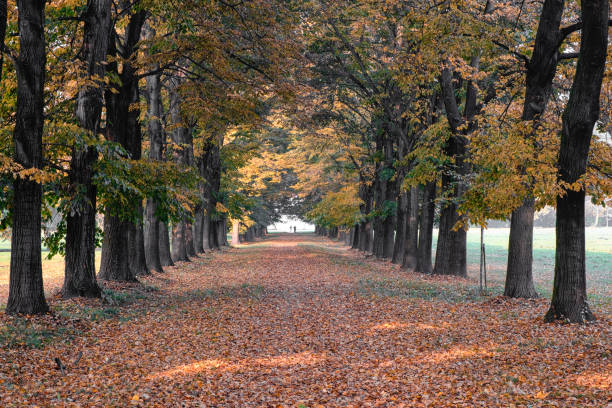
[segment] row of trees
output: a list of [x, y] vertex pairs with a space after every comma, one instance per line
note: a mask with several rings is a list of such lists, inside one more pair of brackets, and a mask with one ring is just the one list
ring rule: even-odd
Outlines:
[[[3, 55], [7, 56], [2, 74], [2, 140], [0, 154], [2, 170], [1, 228], [12, 230], [9, 298], [6, 313], [39, 314], [49, 310], [44, 296], [41, 257], [42, 222], [56, 211], [62, 216], [57, 228], [43, 235], [51, 255], [65, 254], [65, 279], [61, 295], [95, 297], [102, 295], [98, 279], [128, 282], [178, 261], [186, 261], [205, 250], [226, 245], [229, 220], [238, 220], [249, 235], [276, 220], [279, 211], [270, 197], [278, 193], [279, 173], [260, 158], [267, 153], [261, 135], [273, 132], [264, 119], [273, 105], [291, 94], [292, 59], [298, 56], [292, 35], [292, 14], [285, 3], [264, 1], [237, 2], [188, 0], [180, 3], [150, 0], [102, 0], [22, 1], [1, 3]], [[95, 249], [102, 244], [101, 267], [96, 275]], [[96, 222], [98, 213], [104, 215], [103, 230]]]
[[[295, 170], [300, 177], [302, 196], [311, 203], [307, 216], [317, 224], [317, 230], [333, 234], [347, 230], [352, 246], [423, 273], [466, 276], [466, 230], [470, 224], [486, 225], [488, 219], [511, 219], [505, 294], [509, 297], [537, 297], [532, 278], [532, 238], [534, 211], [548, 204], [557, 206], [557, 244], [553, 298], [546, 320], [566, 319], [577, 323], [595, 319], [587, 304], [585, 271], [584, 224], [584, 193], [589, 192], [599, 204], [610, 194], [611, 148], [604, 138], [592, 137], [596, 124], [601, 132], [609, 131], [608, 114], [600, 115], [600, 103], [607, 104], [607, 86], [610, 70], [605, 68], [608, 42], [609, 5], [607, 1], [571, 2], [548, 0], [538, 4], [519, 1], [366, 2], [322, 2], [310, 17], [319, 21], [311, 27], [306, 55], [311, 64], [310, 90], [297, 117], [310, 119], [309, 127], [295, 138], [293, 154], [301, 159]], [[439, 217], [439, 236], [432, 266], [432, 231], [435, 217]], [[318, 181], [312, 171], [313, 165], [328, 176]]]
[[[511, 219], [506, 296], [536, 297], [532, 279], [532, 236], [534, 211], [548, 204], [557, 206], [557, 254], [553, 300], [548, 319], [592, 320], [586, 301], [584, 261], [584, 196], [587, 191], [600, 204], [610, 195], [612, 151], [602, 138], [592, 136], [595, 124], [602, 133], [610, 130], [609, 109], [600, 118], [600, 104], [609, 105], [609, 72], [605, 67], [608, 43], [608, 1], [596, 0], [581, 3], [547, 0], [542, 4], [517, 0], [372, 1], [280, 0], [223, 1], [91, 0], [19, 1], [15, 4], [0, 1], [3, 43], [2, 99], [0, 159], [2, 188], [0, 228], [12, 230], [9, 313], [45, 313], [41, 267], [41, 225], [54, 211], [62, 214], [59, 226], [43, 238], [52, 253], [66, 254], [65, 296], [100, 296], [99, 279], [126, 281], [224, 244], [230, 223], [235, 237], [255, 238], [282, 213], [306, 216], [326, 230], [350, 230], [352, 246], [425, 273], [466, 276], [466, 227], [493, 219]], [[432, 261], [432, 229], [438, 215], [440, 230], [434, 265]], [[101, 267], [96, 276], [94, 256], [97, 245], [102, 244]], [[96, 214], [104, 214], [103, 230], [96, 223]]]

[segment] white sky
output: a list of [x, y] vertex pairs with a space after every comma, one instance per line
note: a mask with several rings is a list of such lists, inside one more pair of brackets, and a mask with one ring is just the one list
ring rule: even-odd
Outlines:
[[297, 227], [297, 232], [310, 232], [314, 231], [314, 225], [309, 223], [304, 222], [300, 220], [283, 215], [280, 222], [268, 227], [268, 232], [291, 232], [292, 227]]

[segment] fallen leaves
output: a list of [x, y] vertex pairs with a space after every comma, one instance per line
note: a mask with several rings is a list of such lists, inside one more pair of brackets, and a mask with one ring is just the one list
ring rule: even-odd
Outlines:
[[[547, 300], [521, 301], [499, 297], [464, 300], [439, 294], [455, 285], [471, 285], [469, 281], [423, 276], [402, 271], [389, 264], [369, 259], [321, 238], [284, 236], [263, 242], [207, 255], [144, 279], [146, 291], [136, 286], [112, 287], [113, 313], [100, 314], [94, 311], [109, 307], [92, 301], [51, 301], [57, 316], [32, 319], [49, 330], [71, 326], [71, 335], [54, 336], [39, 349], [17, 346], [0, 350], [0, 405], [10, 407], [35, 406], [220, 406], [315, 407], [319, 406], [492, 407], [496, 406], [571, 407], [605, 406], [611, 394], [612, 318], [599, 309], [597, 323], [582, 326], [543, 324], [541, 317], [547, 306]], [[359, 291], [364, 281], [382, 281], [396, 286], [368, 292]], [[55, 369], [55, 356], [66, 365], [65, 376]], [[14, 323], [7, 317], [1, 317], [3, 326]], [[83, 355], [77, 365], [72, 364], [80, 351]]]

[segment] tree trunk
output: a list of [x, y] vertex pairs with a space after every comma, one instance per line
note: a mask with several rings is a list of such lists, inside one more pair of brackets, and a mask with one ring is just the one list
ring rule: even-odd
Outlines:
[[203, 246], [205, 250], [215, 248], [211, 245], [212, 241], [210, 239], [211, 220], [208, 214], [205, 214], [203, 220], [202, 226], [202, 230]]
[[[128, 263], [133, 275], [138, 276], [150, 275], [151, 273], [146, 264], [143, 226], [142, 221], [138, 223], [130, 223], [128, 231], [129, 259]], [[139, 203], [140, 214], [142, 214], [142, 207]], [[139, 219], [143, 219], [142, 215]]]
[[[107, 87], [105, 98], [106, 102], [107, 139], [123, 146], [134, 160], [139, 160], [141, 156], [142, 137], [139, 120], [140, 110], [134, 107], [139, 100], [138, 78], [136, 74], [136, 68], [126, 59], [122, 64], [122, 70], [119, 74], [117, 61], [107, 64], [108, 70], [120, 78], [121, 83]], [[130, 243], [129, 238], [137, 239], [139, 234], [129, 233], [132, 228], [130, 221], [124, 221], [114, 215], [111, 208], [107, 208], [105, 214], [104, 231], [105, 235], [102, 250], [102, 260], [99, 275], [101, 279], [120, 281], [136, 281], [135, 276], [130, 270], [128, 259], [134, 255], [139, 255], [132, 261], [133, 270], [143, 271], [147, 269], [144, 257], [140, 257], [140, 252], [144, 253], [144, 239]], [[121, 57], [128, 58], [136, 52], [136, 46], [139, 41], [143, 25], [147, 15], [146, 10], [142, 9], [131, 15], [127, 26], [125, 30], [126, 34], [121, 51]], [[111, 31], [111, 38], [109, 42], [109, 54], [115, 57], [118, 53], [115, 42], [118, 34]], [[142, 212], [140, 200], [135, 197], [133, 201], [133, 209], [134, 215], [140, 215], [142, 221]], [[137, 244], [143, 247], [135, 249]], [[128, 248], [132, 248], [132, 253], [128, 252]], [[133, 262], [140, 262], [136, 266]]]
[[218, 224], [216, 220], [210, 219], [209, 226], [209, 244], [211, 249], [219, 249], [218, 234]]
[[169, 234], [169, 230], [167, 224], [159, 220], [159, 247], [160, 261], [162, 266], [174, 266], [171, 255]]
[[[44, 87], [46, 58], [44, 32], [44, 1], [29, 1], [17, 0], [20, 51], [18, 56], [17, 83], [17, 109], [13, 140], [15, 148], [14, 153], [14, 160], [26, 169], [34, 168], [38, 169], [42, 168], [43, 159], [42, 150], [42, 137], [44, 118]], [[38, 314], [48, 312], [48, 307], [44, 296], [41, 259], [41, 208], [42, 192], [41, 185], [34, 180], [17, 178], [13, 181], [13, 215], [9, 291], [9, 297], [6, 312], [10, 314]]]
[[195, 249], [193, 233], [193, 225], [189, 223], [185, 223], [185, 241], [186, 249], [188, 257], [197, 257]]
[[532, 253], [533, 231], [534, 201], [532, 197], [528, 197], [519, 208], [512, 213], [509, 243], [508, 261], [504, 295], [509, 297], [520, 298], [536, 298], [538, 295], [533, 284], [532, 271]]
[[430, 182], [425, 185], [422, 201], [419, 223], [419, 239], [417, 255], [417, 264], [414, 271], [429, 274], [431, 274], [433, 270], [432, 263], [432, 241], [435, 207], [435, 202], [436, 186], [435, 182]]
[[[96, 188], [93, 184], [94, 166], [98, 156], [97, 149], [86, 145], [74, 144], [72, 151], [69, 174], [71, 190], [83, 192], [82, 203], [68, 213], [66, 217], [67, 230], [66, 235], [65, 277], [62, 292], [63, 297], [83, 296], [88, 297], [98, 297], [102, 294], [96, 280], [95, 271], [96, 196]], [[83, 36], [82, 59], [87, 65], [87, 78], [103, 77], [105, 73], [104, 63], [106, 59], [111, 26], [111, 0], [88, 0]], [[76, 116], [81, 127], [92, 135], [97, 135], [100, 130], [100, 123], [103, 100], [102, 83], [95, 86], [85, 85], [78, 92], [76, 106]]]
[[160, 222], [155, 215], [157, 204], [154, 199], [150, 198], [146, 200], [145, 215], [144, 237], [145, 245], [145, 256], [147, 267], [151, 270], [158, 272], [163, 272], [160, 250]]
[[433, 273], [446, 275], [467, 276], [466, 259], [466, 231], [462, 228], [454, 230], [456, 223], [462, 219], [457, 212], [458, 202], [462, 197], [464, 189], [462, 177], [466, 172], [466, 164], [465, 160], [466, 150], [466, 139], [460, 132], [465, 122], [458, 109], [452, 79], [452, 71], [448, 68], [444, 68], [440, 78], [443, 100], [452, 135], [447, 142], [445, 148], [446, 156], [455, 158], [455, 165], [446, 169], [442, 178], [442, 191], [451, 190], [450, 198], [441, 206], [440, 225], [436, 253], [436, 258]]
[[204, 215], [203, 210], [201, 206], [197, 206], [195, 212], [195, 219], [193, 231], [193, 240], [196, 254], [205, 252], [203, 244], [203, 223]]
[[351, 247], [353, 249], [359, 249], [360, 228], [360, 224], [357, 224], [353, 226], [352, 231]]
[[[532, 56], [527, 66], [526, 75], [526, 92], [523, 107], [522, 120], [532, 122], [532, 129], [537, 128], [539, 120], [546, 108], [550, 96], [559, 58], [559, 47], [561, 34], [559, 30], [564, 7], [564, 0], [546, 0], [544, 4], [541, 13]], [[521, 206], [514, 210], [511, 216], [511, 224], [508, 255], [505, 295], [512, 297], [533, 298], [538, 296], [533, 284], [532, 271], [534, 200], [531, 190], [531, 185], [527, 185], [527, 194]]]
[[396, 221], [396, 233], [392, 263], [402, 265], [404, 260], [405, 250], [406, 217], [408, 204], [408, 200], [407, 193], [404, 191], [399, 194]]
[[[147, 131], [149, 139], [149, 160], [154, 161], [163, 161], [163, 149], [165, 142], [161, 119], [163, 115], [162, 110], [161, 79], [159, 74], [146, 76], [147, 102]], [[162, 262], [160, 252], [160, 222], [156, 214], [158, 206], [157, 202], [152, 198], [146, 199], [145, 214], [145, 254], [146, 264], [149, 269], [159, 272], [163, 272]], [[144, 28], [144, 37], [149, 40], [155, 37], [155, 31], [149, 24], [145, 24]], [[153, 71], [159, 69], [159, 64], [155, 63], [150, 67]]]
[[218, 221], [218, 226], [217, 230], [218, 236], [217, 241], [220, 247], [221, 246], [227, 246], [227, 236], [226, 221], [224, 217], [223, 219]]
[[171, 250], [172, 256], [172, 260], [176, 262], [183, 261], [188, 262], [191, 260], [188, 258], [187, 249], [185, 236], [186, 232], [186, 224], [183, 220], [173, 224], [172, 231]]
[[238, 245], [240, 244], [240, 240], [239, 236], [240, 232], [240, 221], [238, 220], [232, 220], [232, 240], [231, 244], [234, 245]]
[[[600, 105], [600, 93], [605, 67], [608, 39], [609, 0], [581, 1], [582, 29], [580, 52], [576, 70], [568, 102], [563, 114], [560, 149], [558, 163], [560, 181], [571, 185], [576, 182], [585, 174], [593, 128], [599, 117]], [[584, 211], [585, 193], [583, 188], [578, 191], [566, 190], [564, 195], [557, 197], [556, 246], [555, 273], [551, 305], [545, 320], [567, 319], [571, 322], [580, 323], [596, 319], [587, 303], [585, 260], [585, 228]]]
[[402, 267], [408, 269], [412, 269], [416, 268], [417, 260], [418, 238], [418, 190], [416, 187], [412, 187], [409, 191], [407, 197], [409, 202], [407, 207], [405, 233], [406, 234], [405, 241], [405, 252]]
[[104, 238], [100, 270], [98, 274], [98, 279], [127, 282], [135, 282], [136, 279], [129, 267], [128, 260], [129, 256], [128, 245], [129, 239], [128, 234], [130, 221], [123, 221], [119, 218], [108, 213], [104, 215]]

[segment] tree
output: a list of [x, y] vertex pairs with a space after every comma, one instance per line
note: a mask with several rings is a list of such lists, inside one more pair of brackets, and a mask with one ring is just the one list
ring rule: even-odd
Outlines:
[[557, 198], [555, 275], [551, 305], [544, 319], [551, 321], [558, 319], [566, 319], [572, 322], [581, 323], [595, 319], [587, 303], [585, 263], [585, 234], [584, 213], [585, 191], [579, 180], [586, 172], [588, 154], [594, 126], [599, 117], [600, 105], [600, 95], [606, 60], [608, 41], [609, 0], [604, 0], [581, 1], [581, 13], [582, 25], [580, 49], [577, 66], [568, 101], [562, 117], [561, 143], [558, 162], [559, 178], [564, 190]]
[[33, 0], [18, 0], [19, 55], [14, 60], [17, 76], [17, 106], [15, 127], [13, 135], [14, 151], [14, 161], [23, 169], [15, 178], [13, 186], [11, 253], [9, 295], [6, 312], [13, 314], [40, 314], [48, 311], [43, 289], [41, 250], [41, 202], [42, 198], [41, 183], [41, 171], [43, 163], [42, 144], [42, 137], [44, 121], [44, 90], [46, 57], [44, 31], [45, 1]]
[[[139, 109], [131, 109], [132, 105], [138, 102], [138, 78], [136, 74], [136, 68], [130, 60], [135, 54], [147, 13], [136, 5], [128, 5], [128, 22], [125, 30], [126, 34], [123, 43], [115, 28], [111, 33], [111, 38], [109, 46], [109, 54], [114, 57], [119, 57], [123, 60], [121, 73], [117, 61], [108, 64], [108, 72], [120, 81], [106, 91], [107, 119], [107, 139], [122, 146], [132, 158], [136, 160], [140, 159], [142, 138], [139, 120]], [[135, 281], [137, 273], [142, 273], [146, 271], [146, 265], [144, 259], [144, 239], [140, 242], [139, 233], [133, 221], [114, 214], [117, 209], [107, 208], [104, 220], [104, 238], [100, 270], [98, 275], [101, 279], [121, 281]], [[132, 217], [138, 222], [138, 213], [142, 221], [142, 210], [140, 202], [131, 202]]]
[[[96, 280], [95, 270], [96, 202], [96, 188], [93, 182], [94, 164], [99, 156], [95, 145], [89, 145], [86, 139], [76, 143], [73, 147], [69, 173], [70, 185], [76, 197], [72, 202], [66, 220], [65, 278], [62, 293], [65, 297], [77, 296], [98, 297], [101, 292]], [[96, 138], [101, 129], [101, 113], [103, 105], [103, 78], [105, 74], [105, 66], [111, 27], [111, 0], [89, 0], [84, 16], [85, 23], [83, 35], [82, 58], [86, 65], [86, 73], [83, 78], [86, 82], [78, 92], [76, 106], [76, 117], [89, 138]]]

